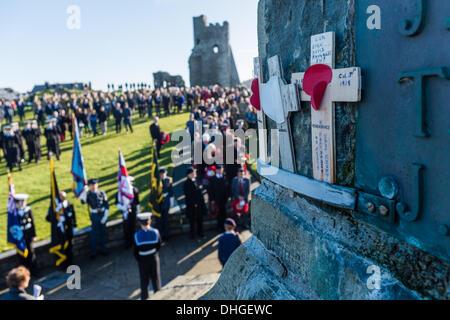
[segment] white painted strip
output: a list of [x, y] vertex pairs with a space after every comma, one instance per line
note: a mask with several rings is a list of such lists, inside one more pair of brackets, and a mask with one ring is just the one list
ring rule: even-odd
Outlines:
[[[356, 196], [357, 194], [355, 189], [346, 187], [339, 186], [316, 180], [289, 172], [285, 170], [273, 167], [258, 160], [258, 173], [267, 179], [271, 181], [295, 192], [306, 196], [341, 208], [345, 208], [354, 210], [356, 207]], [[277, 174], [271, 175], [263, 175], [262, 172], [272, 172], [269, 170], [275, 170], [278, 169]]]

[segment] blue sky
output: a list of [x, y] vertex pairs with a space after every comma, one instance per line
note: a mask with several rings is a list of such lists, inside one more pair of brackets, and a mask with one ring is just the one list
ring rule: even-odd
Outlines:
[[[0, 87], [10, 87], [21, 92], [31, 90], [34, 84], [42, 84], [46, 81], [52, 82], [83, 82], [92, 81], [93, 89], [106, 89], [107, 83], [144, 82], [152, 82], [152, 73], [161, 70], [180, 75], [189, 82], [188, 59], [194, 44], [192, 16], [206, 15], [209, 23], [230, 21], [231, 43], [241, 81], [252, 78], [252, 58], [257, 56], [257, 0], [130, 0], [126, 1], [108, 0], [0, 0]], [[78, 5], [81, 10], [81, 27], [78, 31], [67, 28], [67, 21], [69, 14], [65, 12], [70, 5]]]

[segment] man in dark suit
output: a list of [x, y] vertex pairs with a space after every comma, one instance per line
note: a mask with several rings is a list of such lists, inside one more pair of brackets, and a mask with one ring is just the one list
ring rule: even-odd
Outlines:
[[226, 205], [229, 198], [228, 195], [228, 190], [229, 190], [227, 181], [224, 175], [224, 169], [222, 165], [216, 165], [216, 175], [211, 178], [208, 187], [208, 193], [210, 197], [210, 202], [215, 206], [218, 213], [217, 218], [218, 224], [218, 228], [222, 233], [224, 230], [224, 224], [227, 214], [226, 209]]
[[152, 138], [156, 143], [157, 153], [159, 159], [160, 157], [160, 150], [162, 145], [161, 140], [161, 131], [159, 125], [159, 118], [157, 117], [154, 118], [154, 122], [151, 126], [150, 124], [150, 133]]
[[232, 199], [232, 205], [233, 211], [237, 216], [240, 221], [242, 216], [241, 224], [246, 228], [248, 228], [248, 214], [249, 204], [250, 184], [250, 180], [244, 177], [244, 169], [240, 168], [236, 177], [232, 181], [231, 191]]
[[247, 202], [248, 202], [249, 198], [250, 190], [250, 181], [248, 178], [244, 177], [244, 168], [243, 170], [242, 168], [238, 170], [237, 178], [236, 176], [232, 181], [232, 188], [231, 186], [233, 200], [238, 199], [236, 198], [241, 198]]
[[199, 185], [196, 179], [196, 173], [194, 167], [187, 168], [187, 179], [183, 187], [185, 196], [186, 208], [186, 214], [189, 220], [190, 224], [190, 235], [192, 239], [196, 235], [204, 239], [203, 228], [203, 215], [206, 214], [206, 208], [203, 196]]
[[159, 171], [160, 177], [163, 187], [163, 199], [161, 203], [161, 216], [157, 220], [157, 229], [159, 230], [161, 237], [163, 241], [168, 241], [169, 233], [169, 209], [173, 206], [174, 202], [174, 196], [172, 184], [172, 179], [169, 177], [167, 177], [167, 169], [162, 167]]

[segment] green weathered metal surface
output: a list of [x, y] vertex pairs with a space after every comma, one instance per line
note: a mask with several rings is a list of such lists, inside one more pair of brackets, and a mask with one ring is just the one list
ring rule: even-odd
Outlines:
[[[393, 177], [399, 186], [394, 200], [396, 205], [396, 219], [394, 224], [367, 215], [367, 220], [386, 230], [395, 234], [416, 246], [431, 252], [450, 261], [450, 238], [447, 231], [450, 224], [450, 138], [449, 133], [450, 124], [450, 31], [445, 27], [450, 11], [450, 1], [406, 0], [356, 0], [355, 5], [355, 25], [356, 65], [362, 68], [364, 79], [363, 99], [357, 108], [355, 188], [371, 194], [380, 194], [378, 186], [383, 177]], [[368, 27], [367, 19], [372, 15], [366, 11], [372, 4], [380, 7], [380, 29]]]

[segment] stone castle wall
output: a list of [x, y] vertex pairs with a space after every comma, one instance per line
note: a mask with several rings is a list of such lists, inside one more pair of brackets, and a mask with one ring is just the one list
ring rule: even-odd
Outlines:
[[229, 23], [225, 21], [222, 25], [218, 24], [211, 24], [207, 25], [205, 15], [198, 17], [194, 17], [194, 47], [189, 60], [190, 74], [190, 80], [191, 86], [215, 85], [228, 86], [238, 86], [240, 82], [233, 56], [229, 38]]

